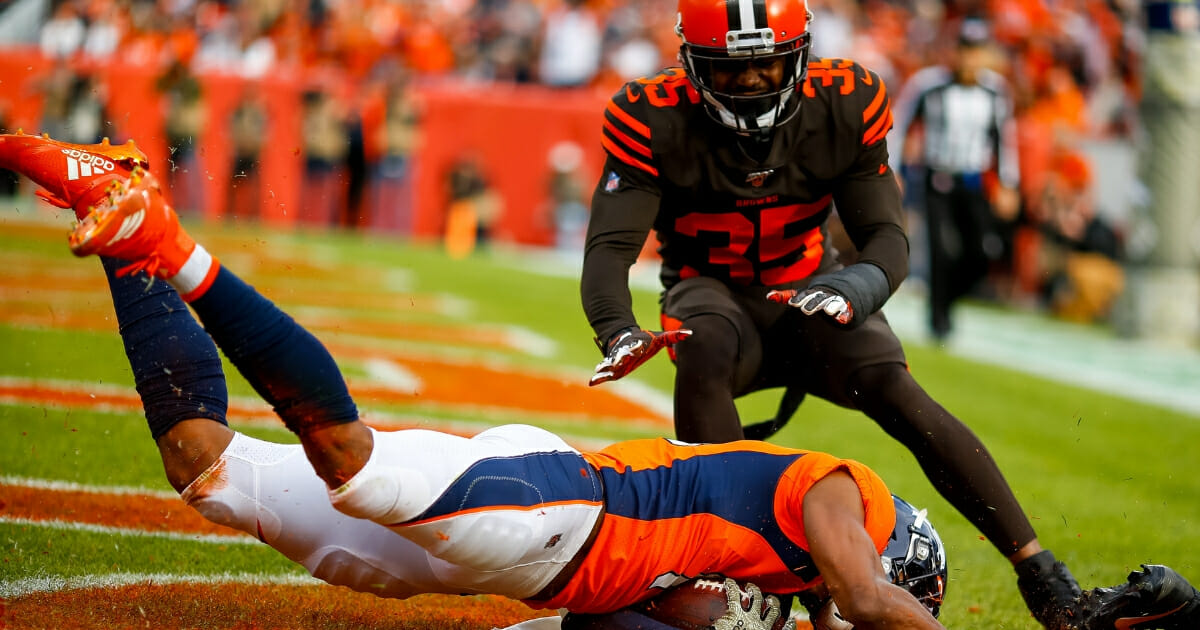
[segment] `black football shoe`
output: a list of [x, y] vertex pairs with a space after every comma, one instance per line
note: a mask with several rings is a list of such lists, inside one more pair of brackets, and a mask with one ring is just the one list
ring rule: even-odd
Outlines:
[[1065, 564], [1057, 560], [1049, 550], [1044, 550], [1018, 563], [1015, 567], [1018, 577], [1018, 587], [1027, 606], [1035, 619], [1047, 630], [1070, 630], [1075, 628], [1079, 599], [1082, 593], [1080, 586]]
[[1112, 587], [1091, 589], [1082, 595], [1074, 628], [1081, 630], [1194, 630], [1200, 628], [1200, 593], [1186, 579], [1170, 568], [1162, 565], [1142, 564], [1143, 571], [1131, 572], [1126, 583]]

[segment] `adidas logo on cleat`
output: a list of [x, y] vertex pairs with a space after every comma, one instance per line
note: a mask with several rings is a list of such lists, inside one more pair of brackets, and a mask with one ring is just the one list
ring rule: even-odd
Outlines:
[[67, 157], [67, 179], [71, 181], [104, 173], [110, 173], [117, 167], [113, 162], [101, 156], [95, 155], [76, 149], [65, 149], [60, 149]]

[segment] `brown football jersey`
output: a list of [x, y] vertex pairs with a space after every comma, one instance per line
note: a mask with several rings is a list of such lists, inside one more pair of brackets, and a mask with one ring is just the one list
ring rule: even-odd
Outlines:
[[626, 277], [650, 229], [657, 231], [664, 288], [689, 277], [708, 276], [730, 284], [793, 288], [805, 286], [814, 273], [835, 263], [826, 223], [835, 205], [848, 235], [860, 254], [857, 260], [881, 267], [893, 292], [907, 274], [908, 245], [903, 229], [900, 191], [888, 163], [886, 136], [892, 122], [887, 91], [877, 74], [848, 59], [814, 59], [809, 65], [797, 116], [761, 140], [721, 127], [710, 118], [700, 96], [680, 67], [627, 83], [609, 100], [604, 115], [602, 143], [608, 157], [593, 197], [581, 286], [585, 312], [601, 340], [634, 322]]

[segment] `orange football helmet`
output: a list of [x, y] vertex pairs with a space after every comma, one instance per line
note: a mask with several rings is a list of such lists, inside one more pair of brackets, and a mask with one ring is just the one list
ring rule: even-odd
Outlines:
[[[811, 38], [808, 27], [812, 17], [805, 0], [679, 0], [676, 33], [681, 38], [680, 59], [689, 77], [702, 96], [709, 115], [720, 124], [745, 134], [766, 133], [794, 117], [799, 108], [799, 86], [806, 74]], [[734, 73], [752, 64], [771, 64], [778, 60], [784, 61], [783, 77], [779, 85], [766, 93], [739, 95], [714, 85], [714, 70]]]

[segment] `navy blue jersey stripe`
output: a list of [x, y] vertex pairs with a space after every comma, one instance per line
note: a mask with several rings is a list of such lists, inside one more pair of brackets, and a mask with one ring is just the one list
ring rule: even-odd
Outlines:
[[542, 452], [510, 457], [487, 458], [475, 463], [459, 476], [427, 510], [410, 522], [442, 517], [462, 511], [495, 506], [510, 506], [531, 507], [543, 504], [570, 501], [583, 501], [598, 502], [603, 499], [602, 488], [594, 468], [575, 452]]
[[774, 514], [774, 493], [762, 490], [776, 487], [783, 472], [803, 454], [782, 455], [753, 452], [733, 452], [698, 456], [674, 461], [671, 466], [633, 471], [602, 468], [600, 474], [604, 484], [608, 514], [647, 521], [681, 518], [697, 514], [710, 514], [760, 534], [785, 563], [803, 579], [812, 579], [817, 573], [808, 553], [790, 541], [779, 527]]

